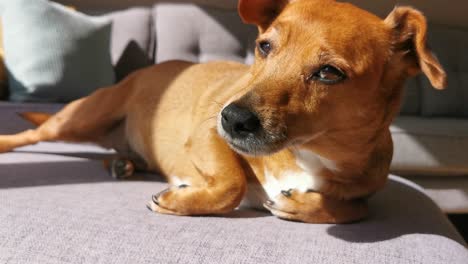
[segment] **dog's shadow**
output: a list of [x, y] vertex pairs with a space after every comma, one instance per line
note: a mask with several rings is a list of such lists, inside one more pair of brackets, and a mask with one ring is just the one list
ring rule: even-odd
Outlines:
[[389, 240], [415, 234], [435, 235], [445, 237], [462, 243], [462, 238], [457, 235], [457, 233], [447, 218], [430, 198], [415, 186], [410, 182], [397, 178], [391, 178], [385, 188], [370, 199], [370, 214], [369, 218], [363, 221], [355, 223], [342, 225], [335, 225], [328, 227], [327, 233], [336, 238], [350, 242], [359, 243], [371, 243]]
[[[41, 186], [45, 186], [86, 183], [111, 182], [118, 181], [113, 178], [105, 167], [103, 161], [108, 158], [115, 157], [114, 153], [72, 152], [57, 152], [26, 150], [16, 150], [18, 151], [2, 154], [0, 161], [0, 189]], [[138, 172], [133, 176], [121, 181], [148, 181], [165, 182], [164, 178], [158, 174], [142, 172]]]

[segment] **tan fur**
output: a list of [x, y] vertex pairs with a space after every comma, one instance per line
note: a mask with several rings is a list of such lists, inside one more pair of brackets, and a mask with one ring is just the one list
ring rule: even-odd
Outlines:
[[[199, 64], [177, 61], [164, 63], [138, 71], [116, 86], [101, 89], [89, 96], [71, 103], [36, 129], [9, 136], [0, 136], [0, 151], [9, 151], [14, 148], [44, 140], [90, 141], [112, 146], [127, 147], [144, 159], [149, 170], [161, 172], [167, 178], [172, 187], [155, 196], [150, 206], [156, 212], [181, 215], [199, 215], [225, 213], [236, 208], [245, 197], [256, 203], [265, 203], [265, 207], [280, 218], [317, 223], [340, 223], [358, 220], [367, 215], [366, 198], [385, 184], [392, 156], [392, 144], [389, 127], [399, 108], [404, 80], [422, 70], [437, 88], [442, 88], [446, 82], [445, 73], [426, 45], [426, 23], [422, 14], [409, 7], [396, 8], [385, 21], [354, 6], [329, 0], [300, 0], [292, 1], [240, 0], [239, 5], [240, 14], [244, 21], [259, 25], [259, 42], [266, 39], [272, 43], [271, 53], [266, 58], [257, 51], [255, 64], [250, 67], [236, 63], [218, 62]], [[233, 150], [219, 131], [220, 111], [231, 102], [250, 108], [259, 116], [264, 130], [278, 139], [263, 150], [255, 150], [247, 154]], [[334, 65], [346, 73], [347, 77], [344, 81], [331, 85], [308, 80], [307, 76], [325, 64]], [[108, 139], [117, 126], [124, 132], [120, 140]], [[264, 187], [264, 191], [254, 187], [259, 184]]]
[[25, 112], [23, 113], [19, 113], [20, 116], [24, 119], [28, 121], [37, 126], [38, 126], [46, 122], [52, 115], [50, 114], [39, 112]]

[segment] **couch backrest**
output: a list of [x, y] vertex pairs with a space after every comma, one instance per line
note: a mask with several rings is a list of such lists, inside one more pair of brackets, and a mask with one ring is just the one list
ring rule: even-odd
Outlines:
[[426, 78], [421, 78], [421, 114], [424, 116], [439, 116], [462, 117], [468, 117], [468, 53], [467, 49], [468, 45], [468, 30], [461, 28], [436, 25], [431, 25], [428, 40], [434, 52], [438, 57], [445, 69], [448, 75], [448, 88], [441, 91], [432, 89], [429, 82]]
[[[464, 0], [452, 0], [448, 1], [434, 0], [387, 0], [383, 1], [363, 0], [350, 0], [342, 2], [350, 2], [370, 11], [383, 17], [387, 15], [396, 5], [409, 5], [417, 8], [424, 12], [427, 17], [434, 23], [446, 25], [468, 27], [468, 16], [465, 14], [468, 9], [468, 1]], [[238, 0], [98, 0], [55, 0], [53, 1], [75, 6], [81, 9], [92, 10], [111, 10], [120, 9], [137, 6], [150, 6], [156, 3], [162, 2], [173, 3], [180, 2], [178, 3], [186, 2], [221, 8], [235, 10]]]
[[189, 3], [224, 9], [232, 10], [236, 9], [238, 0], [97, 0], [52, 0], [60, 3], [68, 5], [72, 5], [83, 10], [112, 10], [121, 9], [138, 6], [151, 6], [157, 3]]
[[155, 56], [156, 62], [160, 62], [173, 59], [182, 59], [197, 62], [205, 62], [215, 60], [231, 60], [249, 64], [253, 62], [253, 53], [257, 32], [256, 27], [243, 24], [236, 12], [231, 10], [223, 10], [209, 7], [205, 7], [189, 4], [171, 4], [166, 3], [156, 5], [153, 10], [153, 16], [155, 24], [156, 36], [156, 52]]

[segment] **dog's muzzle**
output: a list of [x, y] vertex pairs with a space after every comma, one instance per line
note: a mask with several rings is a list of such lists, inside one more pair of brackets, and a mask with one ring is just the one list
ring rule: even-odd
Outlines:
[[285, 133], [277, 133], [266, 130], [262, 124], [262, 119], [257, 114], [246, 107], [235, 103], [231, 103], [222, 110], [219, 116], [217, 128], [219, 134], [223, 137], [233, 150], [239, 153], [254, 156], [270, 154], [279, 150], [285, 145], [286, 137]]
[[250, 136], [254, 136], [261, 128], [261, 124], [259, 118], [252, 112], [248, 109], [237, 105], [232, 103], [223, 109], [221, 113], [221, 123], [222, 127], [227, 134], [233, 139], [244, 139]]

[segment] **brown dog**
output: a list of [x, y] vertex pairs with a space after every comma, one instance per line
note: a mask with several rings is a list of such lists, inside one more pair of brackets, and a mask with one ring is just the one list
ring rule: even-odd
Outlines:
[[239, 0], [239, 12], [244, 22], [259, 25], [255, 65], [250, 67], [236, 63], [222, 62], [199, 64], [178, 61], [163, 63], [137, 72], [115, 86], [101, 89], [88, 97], [72, 102], [51, 118], [31, 113], [24, 115], [29, 119], [42, 124], [36, 129], [9, 136], [0, 136], [0, 151], [9, 151], [16, 147], [47, 140], [88, 141], [115, 148], [122, 153], [134, 153], [146, 163], [147, 169], [160, 172], [167, 177], [171, 187], [154, 197], [149, 207], [157, 212], [181, 215], [197, 215], [225, 213], [237, 207], [244, 198], [254, 205], [262, 204], [279, 218], [318, 223], [341, 223], [361, 219], [367, 214], [366, 198], [385, 184], [392, 156], [392, 143], [389, 126], [398, 111], [405, 79], [422, 71], [436, 88], [444, 88], [447, 76], [426, 45], [426, 21], [421, 13], [409, 7], [398, 7], [384, 20], [351, 5], [330, 0]]

